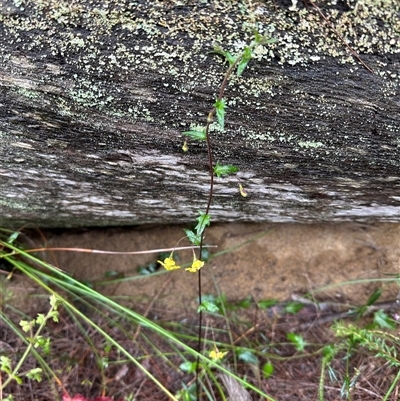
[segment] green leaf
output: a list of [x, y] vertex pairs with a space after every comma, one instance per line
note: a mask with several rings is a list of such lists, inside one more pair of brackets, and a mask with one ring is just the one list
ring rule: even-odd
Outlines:
[[213, 167], [214, 172], [217, 176], [219, 178], [224, 175], [227, 175], [235, 173], [239, 170], [238, 167], [231, 165], [220, 165], [218, 161], [216, 165], [216, 166]]
[[192, 130], [183, 132], [183, 135], [189, 136], [191, 139], [196, 140], [206, 140], [206, 130], [205, 127], [202, 131]]
[[43, 323], [45, 323], [46, 319], [45, 315], [41, 313], [40, 312], [37, 316], [36, 321], [37, 324], [39, 325]]
[[5, 372], [9, 374], [10, 374], [12, 370], [11, 367], [11, 359], [5, 356], [0, 356], [0, 370]]
[[335, 346], [331, 344], [327, 344], [323, 349], [323, 354], [324, 358], [329, 361], [333, 358], [337, 351], [336, 350]]
[[265, 378], [269, 378], [274, 372], [274, 368], [273, 364], [269, 361], [266, 363], [265, 363], [262, 369], [263, 375]]
[[237, 304], [238, 307], [246, 309], [250, 307], [251, 306], [251, 302], [252, 300], [250, 296], [246, 298], [238, 301]]
[[304, 306], [304, 304], [299, 302], [293, 301], [295, 302], [289, 302], [285, 307], [285, 311], [286, 313], [295, 314], [301, 310]]
[[249, 350], [244, 350], [240, 349], [237, 351], [238, 359], [250, 364], [257, 365], [259, 362], [257, 356], [253, 355], [255, 354]]
[[184, 229], [184, 231], [188, 239], [193, 245], [198, 246], [200, 245], [201, 237], [196, 234], [191, 230], [187, 229]]
[[200, 259], [205, 262], [207, 262], [209, 259], [211, 255], [210, 256], [210, 252], [207, 248], [203, 248], [202, 250], [201, 257]]
[[388, 316], [384, 311], [385, 310], [379, 310], [374, 313], [374, 322], [378, 325], [383, 329], [395, 329], [396, 325], [393, 319]]
[[195, 232], [191, 230], [187, 229], [183, 229], [188, 239], [193, 245], [198, 246], [200, 245], [202, 235], [206, 227], [210, 225], [210, 215], [203, 213], [199, 211], [199, 215], [196, 219], [198, 223], [195, 227]]
[[196, 389], [196, 385], [195, 383], [188, 387], [183, 382], [183, 389], [179, 391], [179, 398], [182, 398], [183, 401], [195, 401], [197, 400]]
[[214, 105], [216, 112], [217, 119], [219, 124], [222, 129], [223, 130], [224, 130], [224, 126], [225, 114], [226, 104], [224, 99], [217, 99]]
[[57, 295], [53, 294], [50, 297], [50, 305], [54, 308], [52, 309], [57, 310], [58, 306], [60, 306], [62, 303], [62, 299], [60, 299]]
[[48, 354], [50, 351], [50, 338], [46, 338], [42, 336], [37, 336], [36, 338], [32, 339], [35, 349], [39, 347], [43, 349], [46, 354]]
[[262, 300], [257, 303], [259, 304], [257, 304], [260, 309], [266, 309], [270, 307], [274, 306], [279, 302], [276, 300], [272, 299], [268, 299], [266, 300]]
[[238, 65], [237, 71], [237, 75], [240, 77], [247, 66], [252, 57], [252, 52], [251, 47], [247, 46], [244, 49], [242, 56]]
[[219, 45], [214, 45], [213, 53], [220, 55], [226, 59], [228, 61], [229, 65], [233, 65], [235, 62], [236, 61], [234, 56], [229, 52], [228, 51], [224, 51]]
[[183, 363], [179, 366], [179, 369], [186, 373], [190, 373], [195, 372], [196, 368], [196, 364], [195, 362], [191, 362], [187, 361]]
[[268, 38], [260, 34], [258, 33], [260, 32], [255, 31], [254, 34], [254, 41], [256, 45], [260, 45], [276, 43], [278, 39], [274, 38]]
[[225, 293], [222, 293], [221, 295], [217, 297], [215, 301], [218, 306], [219, 306], [221, 310], [228, 309], [234, 310], [235, 308], [235, 306], [231, 303], [228, 300]]
[[378, 300], [381, 295], [382, 291], [381, 289], [378, 289], [374, 291], [374, 292], [369, 298], [366, 304], [367, 306], [371, 306], [372, 305]]
[[14, 242], [18, 237], [20, 233], [21, 232], [14, 232], [8, 237], [6, 242], [10, 244], [13, 244]]
[[108, 354], [111, 352], [113, 344], [112, 343], [107, 341], [104, 347], [104, 351], [107, 355]]
[[201, 236], [203, 233], [206, 227], [210, 225], [210, 215], [204, 213], [200, 211], [199, 212], [199, 216], [195, 219], [199, 222], [198, 223], [195, 228], [197, 235], [197, 236]]
[[214, 303], [210, 301], [206, 300], [204, 300], [198, 308], [198, 312], [203, 311], [205, 311], [213, 313], [219, 312], [219, 307]]
[[302, 352], [307, 344], [303, 337], [302, 336], [295, 333], [288, 333], [287, 335], [287, 339], [294, 345], [296, 350]]
[[28, 332], [34, 327], [35, 323], [35, 321], [34, 320], [30, 321], [22, 320], [19, 323], [19, 324], [24, 332]]
[[34, 380], [38, 381], [36, 382], [41, 382], [42, 380], [42, 369], [40, 368], [33, 368], [35, 369], [31, 369], [26, 375], [29, 379]]

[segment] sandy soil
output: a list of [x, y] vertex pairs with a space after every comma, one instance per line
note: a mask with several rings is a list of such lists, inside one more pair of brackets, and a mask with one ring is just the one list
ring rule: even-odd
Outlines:
[[[399, 285], [389, 282], [389, 274], [400, 274], [400, 225], [387, 223], [371, 225], [353, 224], [348, 223], [311, 225], [289, 224], [213, 224], [207, 232], [206, 243], [218, 247], [210, 249], [211, 253], [226, 253], [212, 258], [202, 269], [203, 294], [225, 293], [228, 299], [236, 300], [250, 295], [256, 300], [276, 298], [282, 300], [328, 286], [328, 290], [314, 293], [319, 298], [358, 303], [364, 302], [375, 288], [383, 287], [385, 298], [397, 298]], [[137, 276], [137, 267], [157, 260], [157, 254], [134, 256], [99, 255], [83, 253], [48, 251], [43, 257], [82, 280], [87, 280], [109, 295], [130, 300], [134, 303], [147, 304], [157, 295], [154, 311], [166, 309], [181, 314], [191, 313], [196, 306], [197, 288], [197, 276], [182, 269], [173, 272], [159, 271], [164, 273], [153, 276]], [[181, 226], [167, 226], [118, 228], [43, 232], [48, 246], [79, 247], [117, 251], [134, 251], [174, 247], [184, 234]], [[107, 271], [114, 271], [131, 278], [116, 284], [104, 284]], [[387, 280], [351, 285], [333, 285], [351, 280]], [[180, 251], [177, 255], [182, 263], [192, 259], [191, 251]], [[31, 286], [23, 291], [35, 292]], [[22, 284], [16, 280], [17, 288]], [[186, 245], [183, 240], [179, 245]]]

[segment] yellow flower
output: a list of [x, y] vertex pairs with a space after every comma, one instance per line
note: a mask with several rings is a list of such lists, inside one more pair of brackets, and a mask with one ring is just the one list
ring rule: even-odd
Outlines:
[[210, 352], [209, 357], [213, 360], [220, 360], [229, 352], [223, 352], [219, 351], [215, 346], [215, 349]]
[[172, 257], [173, 256], [171, 253], [170, 257], [165, 258], [163, 262], [159, 260], [157, 261], [167, 270], [173, 270], [180, 269], [180, 266], [176, 264]]
[[194, 259], [192, 264], [191, 267], [184, 269], [187, 271], [195, 273], [196, 272], [201, 269], [204, 265], [204, 262], [200, 260], [197, 260], [195, 256], [194, 255]]

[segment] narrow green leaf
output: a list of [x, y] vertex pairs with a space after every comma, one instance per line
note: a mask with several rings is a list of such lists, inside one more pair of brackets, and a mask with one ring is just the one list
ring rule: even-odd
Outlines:
[[279, 302], [276, 300], [272, 299], [268, 299], [266, 300], [262, 300], [257, 303], [258, 307], [261, 309], [266, 309], [270, 307], [274, 306]]
[[238, 301], [237, 304], [238, 307], [245, 309], [249, 308], [251, 305], [251, 301], [252, 301], [250, 296], [246, 298]]
[[304, 308], [304, 304], [299, 302], [295, 302], [289, 302], [285, 307], [285, 311], [286, 313], [295, 314]]
[[222, 129], [223, 131], [224, 129], [225, 114], [226, 104], [224, 99], [217, 99], [214, 105], [216, 112], [217, 119], [219, 124]]
[[243, 54], [240, 61], [238, 65], [237, 71], [237, 75], [240, 77], [247, 66], [252, 57], [252, 51], [250, 47], [248, 46], [247, 45], [244, 49]]
[[192, 130], [183, 132], [183, 135], [189, 136], [191, 139], [196, 140], [206, 140], [206, 132], [205, 127], [202, 131]]
[[217, 176], [219, 178], [224, 175], [227, 175], [235, 173], [240, 170], [237, 167], [233, 165], [220, 165], [218, 161], [216, 165], [216, 166], [213, 167], [214, 172]]
[[378, 289], [374, 291], [374, 292], [369, 298], [366, 304], [367, 306], [371, 306], [372, 305], [378, 300], [381, 295], [382, 291], [381, 289]]
[[11, 234], [8, 238], [6, 242], [10, 244], [13, 244], [14, 242], [18, 237], [20, 233], [21, 232], [15, 232]]

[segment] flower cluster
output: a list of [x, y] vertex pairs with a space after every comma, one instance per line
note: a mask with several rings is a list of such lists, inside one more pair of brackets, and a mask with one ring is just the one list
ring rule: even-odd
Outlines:
[[219, 351], [217, 347], [215, 345], [214, 348], [209, 354], [209, 356], [213, 361], [217, 361], [223, 359], [228, 352], [223, 352]]
[[[173, 258], [173, 251], [170, 256], [166, 258], [162, 261], [158, 260], [158, 264], [159, 263], [167, 270], [174, 270], [182, 268], [179, 265], [178, 266]], [[198, 260], [194, 253], [193, 257], [193, 261], [191, 266], [185, 269], [186, 271], [194, 273], [200, 270], [204, 265], [204, 261]]]

